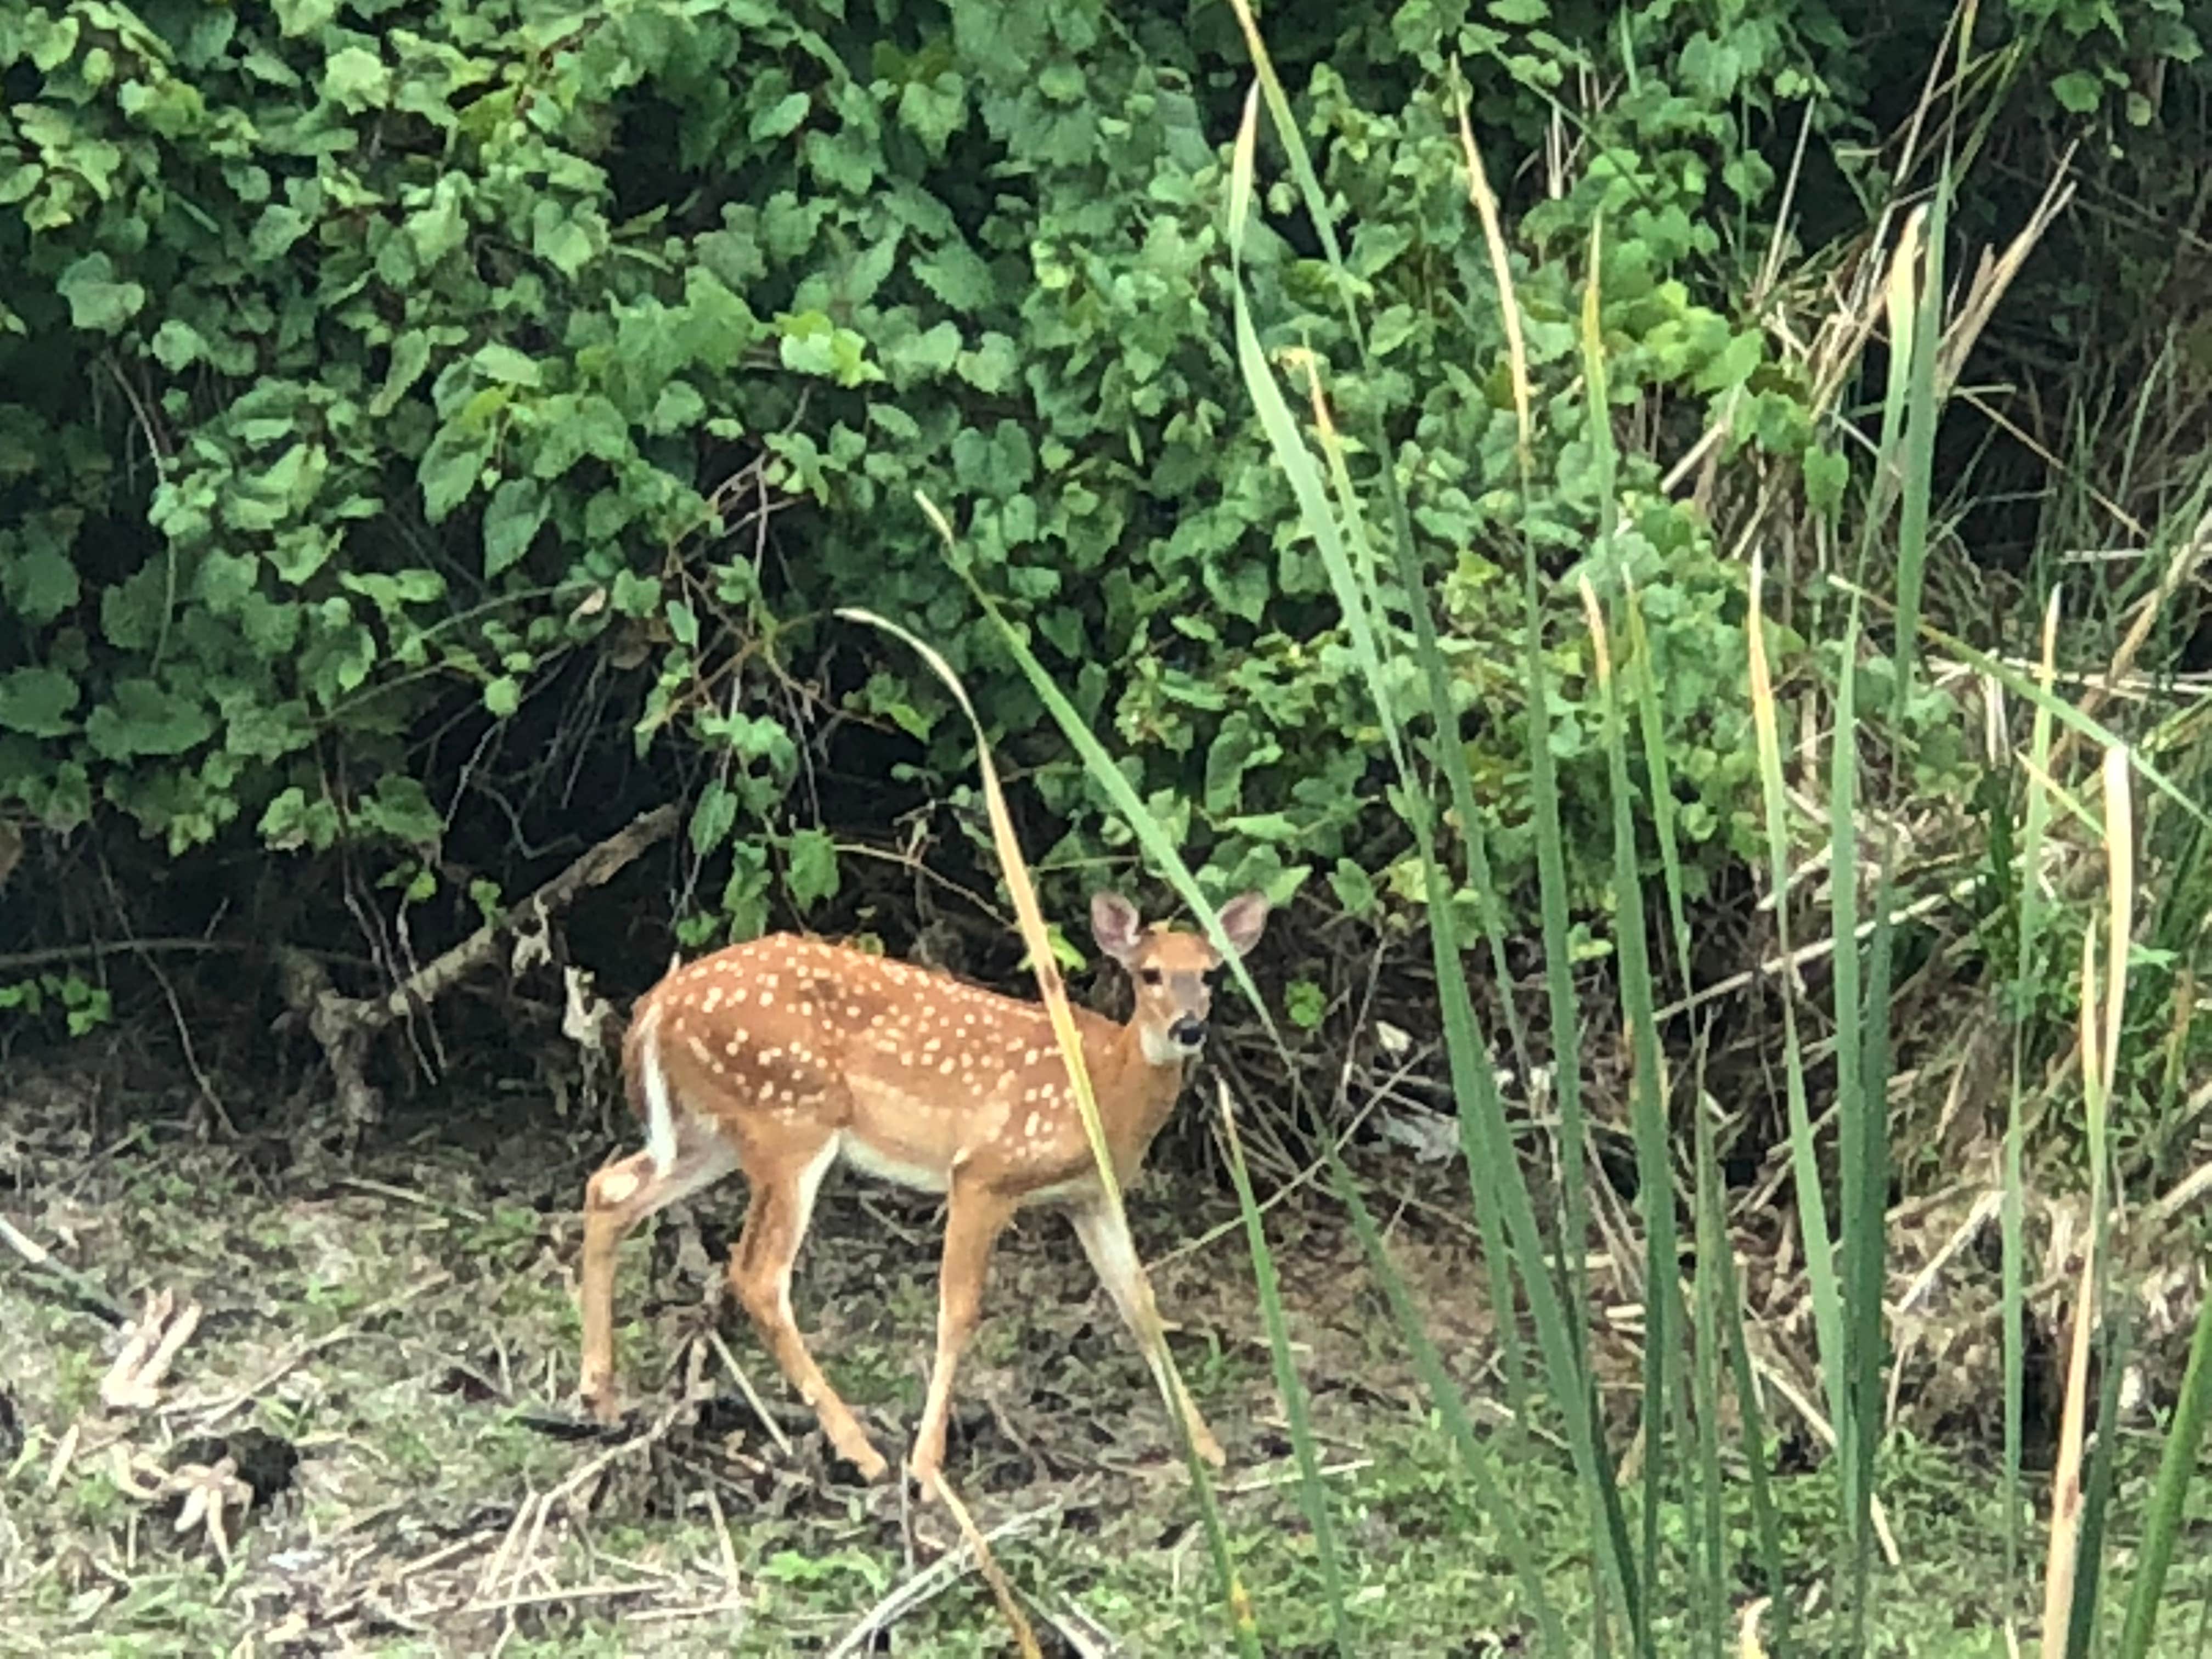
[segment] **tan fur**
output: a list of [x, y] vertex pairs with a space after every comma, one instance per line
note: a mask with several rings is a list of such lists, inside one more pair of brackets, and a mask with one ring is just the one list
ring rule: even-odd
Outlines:
[[[611, 1162], [587, 1183], [581, 1273], [583, 1396], [603, 1418], [614, 1414], [611, 1305], [615, 1249], [629, 1230], [656, 1210], [741, 1167], [752, 1194], [730, 1267], [732, 1286], [787, 1378], [814, 1409], [837, 1451], [873, 1480], [889, 1467], [810, 1356], [791, 1313], [789, 1279], [822, 1178], [839, 1158], [877, 1178], [948, 1195], [937, 1359], [912, 1462], [927, 1491], [941, 1464], [953, 1372], [977, 1322], [992, 1250], [1007, 1220], [1032, 1203], [1066, 1207], [1091, 1261], [1155, 1371], [1162, 1370], [1164, 1342], [1150, 1287], [1117, 1212], [1105, 1205], [1080, 1115], [1045, 1010], [916, 967], [814, 940], [781, 934], [727, 949], [675, 970], [638, 1002], [623, 1045], [627, 1093], [648, 1127], [648, 1150]], [[1207, 976], [1221, 959], [1202, 935], [1142, 928], [1125, 902], [1103, 894], [1092, 902], [1094, 933], [1132, 975], [1137, 1006], [1127, 1024], [1073, 1011], [1117, 1182], [1131, 1182], [1177, 1100], [1211, 1006]], [[1248, 894], [1223, 908], [1224, 931], [1241, 954], [1255, 942], [1267, 918], [1265, 900]], [[1184, 1416], [1201, 1454], [1218, 1465], [1222, 1453], [1187, 1397]]]

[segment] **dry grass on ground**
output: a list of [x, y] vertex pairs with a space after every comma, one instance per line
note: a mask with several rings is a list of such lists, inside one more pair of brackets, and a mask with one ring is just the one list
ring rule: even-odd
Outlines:
[[[16, 1651], [295, 1652], [831, 1652], [881, 1624], [903, 1652], [1005, 1651], [987, 1595], [947, 1558], [959, 1541], [950, 1521], [838, 1466], [729, 1303], [701, 1304], [742, 1209], [742, 1182], [729, 1182], [625, 1249], [619, 1295], [630, 1420], [605, 1436], [574, 1407], [574, 1212], [583, 1177], [610, 1143], [523, 1094], [394, 1115], [348, 1161], [266, 1143], [191, 1140], [189, 1094], [148, 1066], [118, 1060], [43, 1071], [18, 1063], [0, 1105], [0, 1211], [51, 1266], [0, 1250], [0, 1320], [9, 1360], [0, 1384], [0, 1650]], [[1218, 1652], [1212, 1569], [1157, 1395], [1062, 1223], [1039, 1216], [1009, 1236], [961, 1396], [949, 1470], [1028, 1599], [1042, 1636], [1062, 1652]], [[1419, 1398], [1351, 1243], [1294, 1200], [1271, 1216], [1328, 1462], [1347, 1490], [1390, 1473], [1353, 1522], [1380, 1651], [1443, 1652], [1483, 1632], [1419, 1626], [1419, 1594], [1448, 1588], [1408, 1540], [1469, 1541]], [[1135, 1194], [1132, 1218], [1178, 1335], [1178, 1357], [1231, 1455], [1224, 1495], [1231, 1528], [1298, 1561], [1304, 1536], [1239, 1231], [1190, 1244], [1235, 1214], [1219, 1194], [1165, 1181]], [[933, 1206], [841, 1177], [825, 1193], [796, 1296], [816, 1352], [889, 1451], [912, 1432], [932, 1346]], [[1395, 1232], [1403, 1264], [1476, 1394], [1490, 1347], [1472, 1262], [1408, 1222]], [[184, 1336], [171, 1361], [116, 1364], [148, 1308]]]

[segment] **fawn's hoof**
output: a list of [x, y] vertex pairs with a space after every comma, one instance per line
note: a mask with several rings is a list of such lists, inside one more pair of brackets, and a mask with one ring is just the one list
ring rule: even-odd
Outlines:
[[584, 1410], [600, 1425], [611, 1426], [618, 1421], [623, 1414], [621, 1401], [611, 1381], [588, 1381], [580, 1386], [579, 1397]]
[[830, 1436], [830, 1444], [836, 1455], [854, 1468], [865, 1481], [872, 1484], [881, 1480], [890, 1471], [888, 1462], [855, 1422], [848, 1432], [832, 1432]]

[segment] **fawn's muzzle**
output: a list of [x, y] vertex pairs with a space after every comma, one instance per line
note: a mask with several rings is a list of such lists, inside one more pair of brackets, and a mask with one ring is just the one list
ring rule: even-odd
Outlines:
[[1186, 1015], [1176, 1020], [1169, 1028], [1168, 1035], [1174, 1042], [1186, 1050], [1194, 1051], [1202, 1047], [1206, 1035], [1206, 1023], [1196, 1017]]

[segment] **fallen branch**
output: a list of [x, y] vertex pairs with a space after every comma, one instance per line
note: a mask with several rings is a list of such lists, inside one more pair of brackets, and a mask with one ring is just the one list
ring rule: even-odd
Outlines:
[[680, 809], [672, 804], [653, 810], [591, 848], [501, 917], [487, 923], [381, 995], [349, 998], [337, 992], [322, 964], [310, 954], [285, 945], [277, 951], [286, 1003], [318, 1042], [334, 1077], [338, 1114], [349, 1135], [377, 1119], [379, 1094], [367, 1080], [365, 1062], [370, 1040], [404, 1018], [427, 1011], [429, 1004], [459, 981], [495, 961], [504, 944], [533, 921], [541, 936], [550, 913], [566, 906], [583, 890], [602, 884], [676, 829]]
[[22, 1258], [34, 1275], [50, 1281], [67, 1303], [118, 1328], [131, 1322], [128, 1316], [93, 1279], [61, 1262], [45, 1247], [0, 1215], [0, 1241]]

